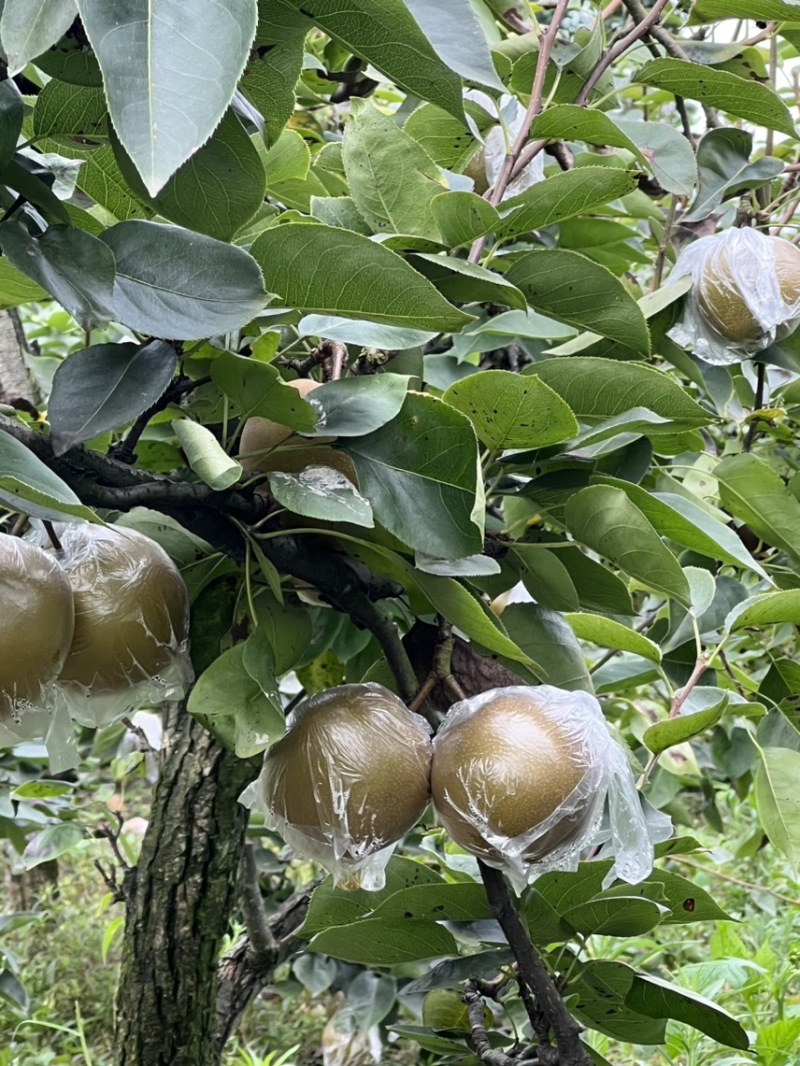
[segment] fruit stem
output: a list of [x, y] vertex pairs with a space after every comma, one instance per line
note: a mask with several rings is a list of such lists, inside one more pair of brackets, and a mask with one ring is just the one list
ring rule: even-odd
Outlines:
[[59, 552], [62, 551], [62, 545], [59, 538], [54, 529], [53, 523], [48, 520], [44, 520], [43, 524], [48, 537], [54, 550]]

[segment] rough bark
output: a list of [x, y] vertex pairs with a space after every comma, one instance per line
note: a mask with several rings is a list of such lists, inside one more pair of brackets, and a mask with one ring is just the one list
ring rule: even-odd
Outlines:
[[0, 312], [0, 401], [6, 403], [31, 409], [39, 400], [38, 390], [24, 360], [25, 338], [16, 311]]
[[248, 812], [237, 802], [242, 789], [257, 775], [260, 759], [242, 760], [225, 750], [180, 706], [170, 713], [165, 756], [137, 869], [125, 877], [127, 906], [122, 965], [117, 999], [116, 1066], [217, 1066], [221, 1049], [217, 1034], [218, 963], [234, 905]]

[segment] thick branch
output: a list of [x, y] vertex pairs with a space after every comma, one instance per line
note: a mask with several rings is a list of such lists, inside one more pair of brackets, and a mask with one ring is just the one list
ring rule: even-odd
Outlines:
[[[520, 981], [525, 983], [535, 997], [537, 1007], [547, 1019], [554, 1035], [558, 1052], [557, 1066], [592, 1066], [592, 1062], [580, 1039], [581, 1028], [569, 1013], [553, 981], [529, 938], [513, 904], [503, 874], [478, 860], [491, 911], [504, 933], [518, 964]], [[539, 1057], [542, 1062], [547, 1060], [542, 1058], [540, 1049]]]

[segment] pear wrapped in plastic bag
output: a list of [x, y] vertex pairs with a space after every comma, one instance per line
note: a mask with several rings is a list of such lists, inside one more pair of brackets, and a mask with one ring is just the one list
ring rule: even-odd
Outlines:
[[424, 719], [408, 710], [398, 697], [377, 683], [341, 685], [303, 701], [289, 715], [286, 734], [268, 750], [260, 778], [242, 800], [265, 813], [267, 822], [292, 847], [298, 857], [313, 859], [328, 869], [339, 888], [378, 890], [385, 884], [385, 868], [397, 842], [415, 825], [428, 803], [431, 753], [430, 730]]
[[77, 723], [95, 727], [103, 726], [136, 709], [182, 697], [193, 675], [188, 653], [189, 610], [187, 590], [178, 569], [158, 543], [129, 528], [82, 524], [57, 527], [61, 548], [50, 550], [72, 589], [75, 611], [75, 627], [72, 642], [58, 681], [59, 699]]
[[645, 817], [625, 750], [611, 736], [597, 700], [587, 693], [544, 686], [497, 688], [453, 705], [435, 739], [431, 783], [434, 805], [442, 825], [459, 845], [488, 864], [504, 871], [518, 890], [544, 871], [576, 869], [583, 850], [604, 842], [603, 856], [614, 854], [614, 862], [605, 883], [618, 878], [634, 883], [646, 877], [652, 868], [654, 840], [668, 838], [671, 827], [665, 816]]
[[713, 365], [733, 364], [749, 358], [792, 333], [800, 323], [800, 250], [788, 241], [746, 228], [735, 228], [695, 241], [682, 251], [669, 280], [691, 275], [693, 285], [685, 300], [682, 320], [669, 330], [668, 336], [680, 345], [690, 349], [702, 360]]
[[0, 745], [11, 746], [23, 740], [44, 739], [51, 729], [56, 696], [56, 680], [67, 657], [74, 633], [74, 610], [72, 592], [69, 582], [54, 558], [35, 544], [6, 534], [0, 534], [0, 699]]

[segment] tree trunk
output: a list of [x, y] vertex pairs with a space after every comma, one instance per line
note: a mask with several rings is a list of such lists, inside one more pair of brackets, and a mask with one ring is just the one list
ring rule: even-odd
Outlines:
[[261, 759], [242, 760], [225, 750], [180, 705], [170, 712], [164, 760], [137, 869], [127, 875], [125, 885], [127, 908], [121, 971], [117, 997], [116, 1066], [218, 1066], [221, 1048], [215, 1037], [217, 1026], [216, 1001], [221, 947], [233, 910], [248, 813], [237, 801], [242, 790], [258, 773]]

